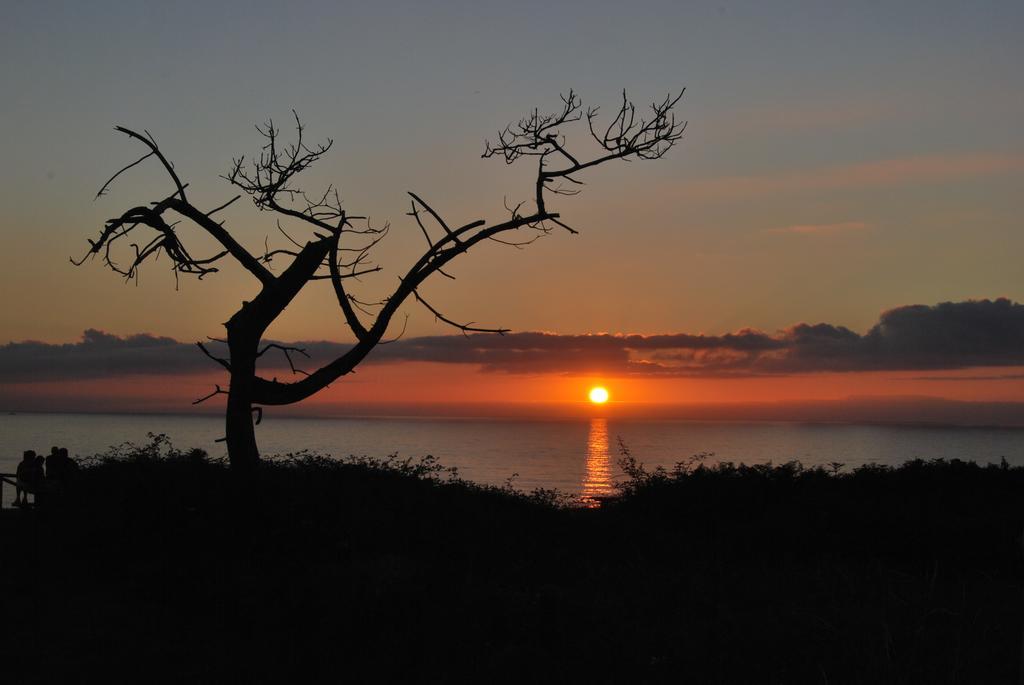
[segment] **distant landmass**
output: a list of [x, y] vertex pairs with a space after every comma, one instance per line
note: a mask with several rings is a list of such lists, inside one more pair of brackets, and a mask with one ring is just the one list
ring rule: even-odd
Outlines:
[[[822, 423], [928, 425], [1024, 428], [1024, 402], [975, 402], [926, 397], [856, 396], [840, 400], [716, 403], [613, 403], [597, 408], [588, 403], [318, 403], [269, 409], [274, 416], [339, 417], [373, 417], [565, 419], [601, 416], [633, 419], [719, 421], [785, 421]], [[139, 414], [222, 414], [222, 409], [216, 406], [199, 408], [193, 411], [182, 411], [179, 405], [154, 402], [97, 402], [90, 412], [83, 412], [79, 401], [69, 400], [66, 405], [50, 400], [27, 398], [0, 410], [6, 412], [130, 413]]]
[[924, 397], [881, 397], [859, 396], [840, 400], [722, 403], [659, 404], [649, 403], [620, 403], [599, 408], [585, 402], [554, 404], [541, 403], [409, 404], [397, 405], [349, 404], [319, 405], [309, 409], [321, 416], [367, 416], [371, 415], [521, 418], [587, 418], [598, 415], [631, 419], [725, 421], [790, 421], [820, 423], [859, 423], [914, 424], [990, 427], [1024, 427], [1024, 402], [973, 402]]

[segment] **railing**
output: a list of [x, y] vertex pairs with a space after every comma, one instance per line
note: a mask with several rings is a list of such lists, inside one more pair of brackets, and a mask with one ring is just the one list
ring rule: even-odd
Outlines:
[[6, 483], [16, 487], [21, 487], [21, 489], [31, 494], [35, 495], [36, 491], [30, 488], [26, 488], [24, 482], [19, 486], [17, 479], [17, 475], [14, 473], [0, 473], [0, 509], [3, 505], [3, 485]]
[[3, 505], [3, 484], [8, 483], [17, 487], [16, 474], [6, 473], [0, 473], [0, 509]]
[[50, 496], [58, 496], [62, 494], [66, 485], [66, 481], [49, 478], [37, 481], [34, 485], [23, 480], [19, 483], [16, 473], [6, 473], [0, 472], [0, 509], [3, 504], [3, 484], [7, 483], [24, 492], [33, 496], [33, 505], [40, 504], [39, 496], [41, 495], [49, 499]]

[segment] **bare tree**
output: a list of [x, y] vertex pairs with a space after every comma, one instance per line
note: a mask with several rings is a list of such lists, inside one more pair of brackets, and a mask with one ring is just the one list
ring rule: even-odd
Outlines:
[[[226, 393], [226, 442], [232, 467], [248, 467], [260, 459], [253, 426], [262, 416], [262, 406], [298, 403], [353, 370], [383, 339], [396, 312], [411, 296], [440, 320], [464, 332], [504, 333], [507, 329], [490, 329], [452, 321], [423, 298], [418, 288], [435, 272], [450, 277], [444, 267], [479, 243], [490, 240], [521, 247], [557, 228], [576, 233], [548, 204], [553, 196], [577, 194], [582, 171], [615, 160], [660, 159], [681, 137], [686, 123], [676, 123], [673, 110], [683, 92], [652, 104], [645, 116], [624, 95], [617, 112], [606, 125], [599, 125], [597, 107], [584, 110], [578, 96], [570, 90], [557, 113], [541, 114], [536, 110], [499, 132], [496, 141], [487, 143], [482, 157], [500, 157], [509, 165], [522, 158], [533, 158], [537, 170], [531, 201], [507, 207], [509, 217], [493, 223], [481, 219], [463, 223], [449, 221], [418, 195], [409, 193], [412, 220], [426, 239], [426, 248], [389, 296], [375, 302], [362, 301], [349, 292], [349, 280], [381, 269], [370, 260], [370, 252], [389, 233], [389, 225], [375, 226], [366, 217], [347, 214], [334, 187], [312, 197], [296, 185], [296, 177], [330, 151], [332, 141], [312, 146], [305, 141], [303, 123], [295, 116], [296, 141], [285, 144], [273, 121], [257, 128], [265, 143], [256, 157], [235, 159], [225, 179], [249, 196], [259, 210], [273, 213], [290, 246], [253, 255], [213, 216], [240, 198], [241, 194], [210, 210], [199, 209], [188, 200], [187, 187], [152, 136], [119, 126], [115, 129], [142, 144], [148, 152], [110, 177], [96, 196], [105, 195], [116, 178], [152, 156], [162, 165], [175, 189], [169, 196], [148, 205], [135, 206], [107, 222], [77, 266], [98, 254], [106, 266], [128, 279], [136, 278], [141, 265], [163, 253], [169, 257], [175, 276], [186, 274], [202, 278], [217, 271], [222, 260], [235, 260], [259, 282], [259, 291], [226, 321], [227, 357], [216, 356], [202, 341], [198, 347], [230, 374], [227, 391], [218, 386], [198, 402]], [[277, 344], [261, 344], [265, 331], [308, 282], [329, 280], [344, 319], [356, 340], [344, 354], [291, 383], [260, 377], [256, 359], [273, 350], [283, 354], [296, 374], [292, 353], [305, 354], [303, 350]], [[181, 241], [178, 224], [185, 220], [207, 232], [221, 247], [214, 255], [196, 257]], [[583, 118], [599, 148], [591, 157], [570, 149], [562, 130]], [[304, 225], [310, 233], [304, 243], [293, 239], [279, 224], [282, 217]], [[127, 261], [118, 262], [111, 248], [127, 242], [132, 248]], [[281, 273], [272, 273], [270, 263], [283, 257], [290, 261]]]

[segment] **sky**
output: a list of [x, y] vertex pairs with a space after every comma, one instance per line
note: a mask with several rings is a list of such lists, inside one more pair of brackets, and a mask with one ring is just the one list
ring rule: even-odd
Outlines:
[[[1024, 402], [1024, 350], [1021, 202], [1024, 179], [1023, 5], [1019, 2], [521, 3], [7, 2], [0, 32], [0, 110], [6, 163], [0, 166], [0, 293], [0, 404], [8, 408], [145, 407], [183, 411], [217, 379], [192, 342], [221, 334], [223, 321], [256, 290], [241, 267], [177, 284], [164, 261], [146, 265], [137, 283], [127, 284], [96, 261], [73, 267], [107, 218], [170, 194], [167, 179], [151, 162], [138, 166], [94, 200], [102, 183], [141, 151], [112, 127], [119, 124], [152, 132], [189, 186], [191, 201], [212, 209], [235, 194], [224, 178], [233, 158], [257, 151], [262, 141], [252, 125], [300, 113], [310, 139], [334, 139], [334, 149], [304, 180], [311, 190], [336, 183], [348, 211], [392, 223], [392, 232], [374, 256], [384, 269], [358, 284], [360, 298], [381, 297], [422, 250], [422, 237], [408, 216], [408, 190], [424, 196], [455, 223], [504, 216], [503, 202], [530, 198], [530, 170], [481, 157], [484, 140], [535, 107], [553, 111], [570, 87], [588, 104], [614, 109], [624, 87], [639, 105], [686, 87], [677, 115], [688, 122], [684, 139], [663, 160], [603, 166], [587, 176], [580, 196], [558, 198], [557, 209], [581, 234], [553, 233], [523, 250], [486, 244], [423, 288], [430, 301], [453, 319], [512, 329], [501, 341], [466, 340], [414, 303], [408, 306], [403, 338], [311, 403], [574, 402], [594, 383], [608, 384], [614, 401], [653, 404], [834, 400], [857, 396], [924, 396], [976, 402]], [[268, 332], [269, 339], [315, 343], [323, 358], [351, 338], [327, 283], [312, 284]], [[280, 240], [272, 218], [241, 201], [222, 214], [230, 231], [255, 253]], [[211, 243], [184, 224], [177, 230], [201, 253]], [[586, 129], [563, 131], [585, 147]]]

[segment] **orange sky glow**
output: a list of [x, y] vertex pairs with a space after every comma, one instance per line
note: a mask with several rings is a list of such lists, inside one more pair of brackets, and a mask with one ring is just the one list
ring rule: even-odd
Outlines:
[[[1021, 367], [990, 368], [979, 374], [977, 370], [958, 370], [931, 376], [917, 372], [822, 373], [772, 378], [703, 379], [641, 379], [597, 374], [573, 376], [551, 374], [519, 375], [481, 372], [475, 368], [432, 363], [370, 364], [298, 406], [267, 408], [268, 415], [331, 415], [408, 413], [443, 416], [474, 415], [508, 415], [550, 418], [598, 415], [688, 417], [688, 408], [709, 408], [700, 418], [731, 418], [730, 406], [783, 404], [809, 401], [830, 402], [861, 398], [941, 398], [963, 402], [1024, 403], [1024, 382], [1013, 377], [1024, 377]], [[0, 384], [0, 403], [31, 410], [47, 409], [146, 412], [221, 412], [223, 405], [219, 397], [196, 408], [190, 403], [224, 381], [219, 373], [170, 377], [138, 376], [110, 379]], [[588, 402], [589, 390], [596, 386], [607, 387], [612, 399], [604, 406]], [[742, 417], [759, 418], [763, 413], [752, 411]], [[841, 412], [827, 416], [832, 420], [844, 420]], [[928, 413], [920, 415], [921, 420], [931, 420]], [[990, 380], [1005, 375], [1010, 380]]]
[[[348, 293], [369, 302], [385, 298], [424, 250], [423, 237], [409, 213], [409, 190], [426, 197], [452, 225], [507, 217], [506, 205], [531, 200], [533, 169], [481, 157], [484, 141], [528, 111], [554, 111], [570, 87], [605, 116], [627, 90], [641, 112], [656, 98], [687, 88], [675, 114], [689, 125], [675, 147], [663, 159], [589, 167], [579, 196], [552, 196], [550, 205], [579, 235], [556, 229], [522, 250], [487, 240], [444, 267], [455, 279], [431, 277], [418, 293], [453, 320], [510, 329], [502, 341], [469, 343], [417, 302], [406, 301], [387, 329], [400, 343], [374, 351], [366, 364], [297, 407], [267, 409], [284, 414], [354, 411], [353, 407], [425, 407], [457, 415], [471, 405], [518, 405], [540, 414], [564, 411], [642, 412], [637, 408], [845, 401], [851, 398], [939, 398], [955, 402], [1024, 403], [1024, 231], [1020, 231], [1024, 152], [1019, 5], [979, 12], [968, 6], [849, 6], [836, 13], [815, 5], [788, 14], [758, 3], [744, 9], [665, 3], [658, 22], [620, 6], [593, 13], [559, 5], [542, 8], [553, 19], [538, 27], [528, 11], [492, 18], [487, 8], [406, 7], [404, 23], [374, 7], [323, 6], [319, 41], [278, 20], [278, 8], [246, 9], [283, 43], [307, 46], [257, 70], [238, 68], [250, 39], [199, 31], [183, 15], [151, 27], [144, 8], [68, 7], [57, 16], [26, 2], [12, 9], [1, 49], [21, 68], [4, 72], [4, 121], [11, 132], [0, 172], [0, 293], [0, 410], [219, 411], [221, 397], [192, 406], [221, 381], [191, 342], [224, 335], [223, 322], [260, 288], [250, 272], [226, 260], [217, 274], [176, 279], [165, 261], [148, 262], [130, 285], [95, 259], [73, 267], [110, 217], [169, 195], [167, 174], [151, 159], [132, 167], [98, 198], [95, 193], [109, 176], [139, 157], [138, 143], [110, 131], [119, 124], [151, 132], [184, 180], [197, 207], [218, 207], [237, 192], [223, 176], [234, 158], [253, 154], [264, 142], [252, 124], [301, 114], [307, 141], [336, 143], [298, 185], [314, 194], [336, 187], [346, 212], [390, 224], [391, 232], [371, 255], [382, 270], [352, 281]], [[353, 339], [327, 280], [309, 284], [265, 333], [269, 339], [321, 346], [320, 364]], [[289, 245], [269, 213], [244, 196], [216, 216], [253, 256]], [[220, 245], [184, 220], [173, 230], [195, 256], [215, 255]], [[558, 131], [585, 158], [601, 150], [583, 119]], [[477, 44], [496, 25], [514, 27], [515, 45]], [[308, 225], [283, 215], [281, 227], [302, 242], [311, 236]], [[590, 407], [586, 392], [599, 384], [612, 393], [607, 407]], [[122, 36], [124, 50], [110, 51], [92, 38], [99, 33]], [[371, 35], [388, 35], [405, 49], [381, 54]], [[343, 44], [325, 27], [361, 25]], [[443, 26], [448, 39], [438, 42], [423, 26]], [[601, 43], [629, 46], [626, 51], [594, 51]], [[281, 254], [268, 267], [279, 273], [289, 260]], [[188, 33], [191, 49], [182, 54], [179, 36]], [[131, 261], [131, 246], [114, 256]]]

